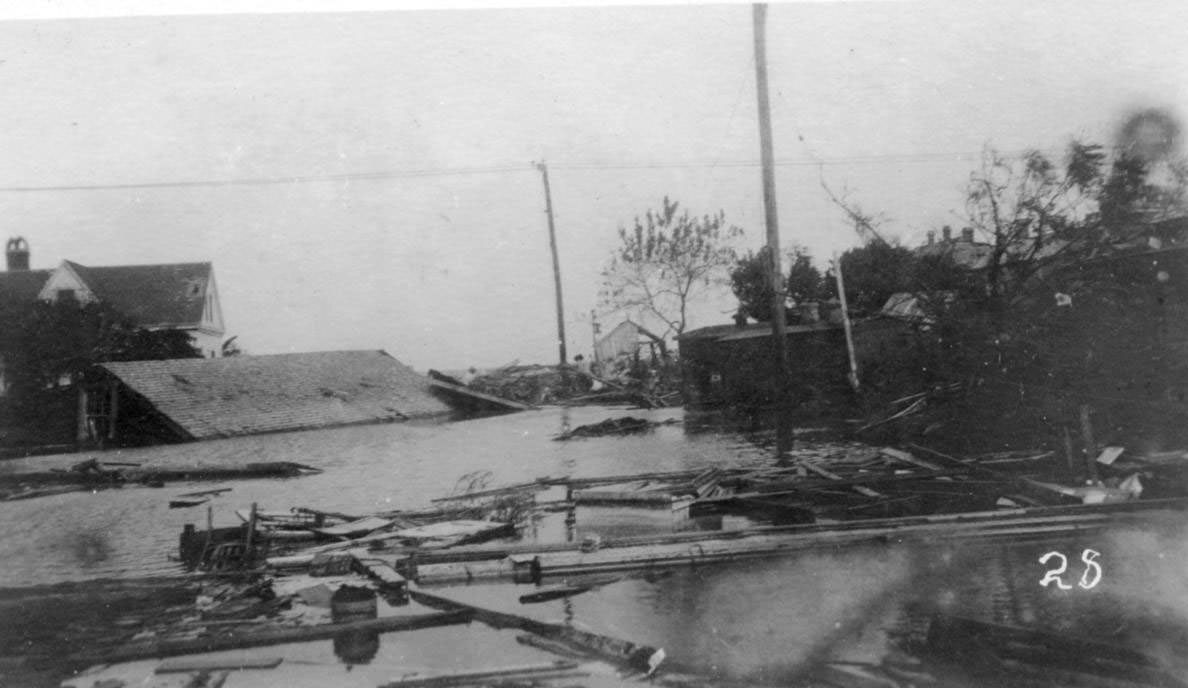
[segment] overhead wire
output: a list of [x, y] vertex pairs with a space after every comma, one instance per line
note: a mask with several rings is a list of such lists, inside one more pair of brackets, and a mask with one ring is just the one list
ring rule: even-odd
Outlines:
[[[531, 163], [483, 166], [430, 168], [314, 175], [289, 175], [236, 178], [78, 184], [0, 186], [0, 193], [64, 192], [116, 190], [288, 185], [295, 184], [384, 180], [410, 178], [512, 173], [535, 171]], [[777, 167], [815, 167], [870, 164], [928, 164], [954, 162], [981, 157], [982, 151], [874, 154], [830, 158], [822, 158], [814, 154], [809, 158], [787, 158], [774, 160]], [[693, 160], [643, 161], [642, 162], [562, 161], [549, 163], [550, 169], [574, 171], [616, 171], [694, 168], [753, 168], [761, 166], [759, 160]], [[1016, 155], [1021, 152], [1011, 152], [1004, 155]]]

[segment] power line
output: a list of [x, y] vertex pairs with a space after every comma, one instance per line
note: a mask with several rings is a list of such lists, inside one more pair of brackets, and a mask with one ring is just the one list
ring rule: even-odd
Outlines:
[[0, 192], [38, 192], [178, 188], [250, 186], [378, 180], [424, 177], [531, 171], [529, 166], [505, 166], [494, 167], [448, 168], [401, 170], [321, 175], [303, 175], [212, 180], [185, 180], [173, 181], [35, 186], [16, 186], [0, 187]]
[[[287, 185], [293, 184], [387, 180], [394, 179], [530, 172], [534, 168], [529, 164], [506, 164], [478, 167], [432, 168], [318, 175], [296, 175], [221, 179], [31, 186], [0, 186], [0, 193], [64, 192], [117, 190]], [[814, 167], [871, 164], [940, 164], [980, 158], [983, 152], [954, 152], [875, 154], [830, 158], [794, 158], [776, 159], [773, 164], [778, 167]], [[759, 160], [703, 160], [633, 162], [620, 163], [595, 161], [551, 163], [550, 167], [557, 170], [580, 171], [622, 171], [660, 169], [717, 168], [758, 168]], [[1024, 151], [1001, 153], [1005, 158], [1021, 155]], [[1040, 152], [1050, 152], [1058, 149], [1041, 149]]]

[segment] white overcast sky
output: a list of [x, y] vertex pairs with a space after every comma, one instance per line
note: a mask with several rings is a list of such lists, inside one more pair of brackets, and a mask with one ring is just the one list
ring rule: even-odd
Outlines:
[[[36, 268], [54, 267], [63, 257], [88, 265], [213, 261], [229, 330], [252, 353], [381, 347], [417, 368], [553, 361], [556, 354], [552, 282], [541, 181], [530, 162], [548, 160], [556, 214], [571, 355], [590, 350], [589, 310], [595, 305], [599, 271], [616, 239], [617, 227], [669, 195], [697, 214], [722, 209], [757, 248], [763, 237], [750, 6], [745, 4], [320, 12], [284, 11], [328, 7], [325, 2], [237, 4], [264, 13], [151, 16], [154, 11], [206, 11], [212, 4], [26, 2], [6, 7], [0, 25], [0, 205], [6, 234], [26, 236]], [[914, 245], [935, 226], [960, 224], [963, 186], [985, 143], [1010, 152], [1032, 147], [1058, 152], [1073, 135], [1107, 143], [1120, 118], [1135, 107], [1161, 107], [1181, 116], [1188, 108], [1188, 8], [1175, 2], [836, 2], [772, 4], [768, 37], [782, 242], [807, 246], [820, 262], [858, 240], [819, 188], [818, 171], [867, 209], [887, 214], [889, 232]], [[300, 183], [147, 186], [152, 184], [340, 176], [350, 177]], [[729, 321], [720, 304], [700, 310], [694, 326]], [[93, 185], [134, 185], [115, 189], [61, 189]]]

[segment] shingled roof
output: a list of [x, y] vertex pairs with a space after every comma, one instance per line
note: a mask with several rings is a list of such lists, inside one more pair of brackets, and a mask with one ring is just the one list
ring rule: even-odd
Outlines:
[[71, 261], [65, 261], [101, 302], [109, 305], [143, 327], [178, 326], [198, 326], [202, 320], [207, 286], [213, 268], [209, 262], [172, 264], [95, 267], [87, 267]]
[[450, 408], [431, 393], [429, 381], [382, 350], [301, 353], [220, 358], [105, 363], [100, 366], [152, 406], [183, 439], [202, 439], [368, 423], [388, 422], [448, 413]]

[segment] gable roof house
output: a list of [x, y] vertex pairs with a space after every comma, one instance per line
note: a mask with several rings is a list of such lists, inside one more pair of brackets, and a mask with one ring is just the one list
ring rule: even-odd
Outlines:
[[81, 303], [98, 302], [108, 305], [130, 319], [138, 326], [148, 330], [181, 330], [190, 333], [193, 342], [206, 358], [220, 356], [222, 339], [225, 331], [217, 287], [211, 262], [103, 267], [89, 267], [64, 259], [59, 267], [53, 270], [36, 297], [48, 301], [75, 299]]
[[[24, 237], [12, 237], [6, 243], [6, 271], [0, 272], [0, 312], [39, 300], [73, 299], [81, 303], [100, 302], [108, 305], [130, 319], [136, 326], [151, 330], [182, 330], [189, 334], [194, 345], [206, 357], [220, 357], [225, 329], [212, 263], [196, 263], [90, 267], [64, 259], [56, 269], [30, 270], [30, 248]], [[0, 361], [0, 397], [7, 391], [3, 361]]]

